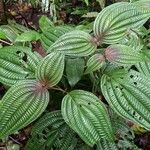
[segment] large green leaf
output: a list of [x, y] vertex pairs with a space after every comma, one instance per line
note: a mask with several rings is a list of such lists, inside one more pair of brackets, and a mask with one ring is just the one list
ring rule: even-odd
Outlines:
[[135, 5], [134, 3], [120, 2], [121, 3], [116, 3], [109, 6], [105, 8], [100, 12], [95, 21], [93, 30], [96, 37], [98, 39], [103, 43], [112, 44], [119, 42], [127, 33], [127, 30], [134, 28], [139, 28], [149, 19], [150, 15], [150, 11], [141, 7], [140, 8]]
[[149, 101], [150, 97], [150, 89], [149, 91], [150, 83], [150, 79], [142, 74], [138, 72], [132, 70], [128, 73], [122, 72], [122, 73], [115, 71], [113, 71], [117, 73], [112, 73], [104, 74], [102, 78], [101, 85], [102, 92], [105, 98], [113, 109], [120, 115], [123, 117], [128, 119], [136, 123], [137, 123], [147, 129], [150, 130], [150, 105]]
[[112, 45], [105, 49], [105, 56], [106, 60], [107, 60], [112, 63], [121, 65], [136, 64], [136, 63], [144, 61], [144, 57], [143, 57], [142, 53], [138, 52], [139, 51], [135, 51], [130, 47], [125, 45], [115, 44], [117, 45]]
[[59, 26], [53, 27], [55, 26], [51, 26], [44, 28], [42, 27], [41, 41], [42, 45], [45, 50], [48, 50], [53, 43], [61, 36], [66, 33], [71, 31], [73, 29], [69, 26]]
[[51, 53], [44, 58], [39, 65], [36, 72], [36, 77], [41, 83], [50, 87], [51, 87], [57, 84], [61, 79], [63, 74], [64, 68], [64, 55], [59, 53], [51, 52], [53, 53]]
[[66, 122], [81, 138], [84, 141], [89, 145], [92, 146], [102, 138], [106, 139], [110, 141], [113, 141], [113, 135], [110, 121], [105, 107], [103, 103], [93, 94], [89, 92], [81, 90], [74, 90], [67, 94], [63, 99], [61, 108], [63, 117]]
[[49, 94], [47, 90], [40, 85], [40, 83], [33, 80], [26, 80], [19, 82], [10, 88], [7, 92], [2, 99], [2, 101], [0, 107], [0, 139], [7, 136], [8, 135], [13, 133], [22, 128], [26, 126], [38, 118], [45, 109], [46, 108], [49, 101]]
[[40, 61], [40, 56], [36, 53], [31, 52], [31, 49], [27, 48], [28, 47], [14, 46], [9, 46], [0, 49], [0, 82], [9, 86], [10, 86], [21, 80], [23, 80], [29, 78], [34, 78], [34, 73]]
[[70, 85], [71, 86], [73, 87], [81, 78], [83, 74], [84, 69], [84, 65], [85, 63], [83, 59], [81, 58], [77, 58], [75, 59], [67, 59], [66, 66], [66, 73], [68, 81]]
[[63, 35], [49, 48], [49, 52], [53, 52], [54, 51], [58, 52], [63, 53], [66, 55], [82, 57], [80, 56], [87, 56], [95, 52], [97, 47], [96, 43], [95, 42], [95, 41], [91, 35], [83, 31], [76, 30], [71, 32], [70, 32]]

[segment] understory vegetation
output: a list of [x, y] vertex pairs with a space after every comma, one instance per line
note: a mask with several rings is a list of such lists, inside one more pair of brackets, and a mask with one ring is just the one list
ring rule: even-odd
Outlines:
[[114, 1], [96, 0], [92, 2], [87, 0], [59, 0], [47, 0], [15, 1], [8, 0], [4, 1], [0, 1], [0, 20], [1, 24], [0, 29], [0, 149], [7, 150], [113, 150], [150, 150], [150, 61], [150, 26], [149, 22], [150, 16], [150, 0]]

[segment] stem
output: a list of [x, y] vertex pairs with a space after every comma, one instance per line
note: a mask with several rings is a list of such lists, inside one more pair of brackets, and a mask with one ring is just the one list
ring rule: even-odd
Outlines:
[[20, 145], [22, 144], [20, 143], [16, 140], [10, 136], [8, 137], [14, 142]]
[[4, 43], [8, 45], [13, 45], [13, 44], [8, 42], [1, 39], [0, 38], [0, 42]]
[[49, 88], [51, 89], [63, 92], [64, 93], [65, 93], [67, 92], [59, 87], [51, 87], [53, 88]]

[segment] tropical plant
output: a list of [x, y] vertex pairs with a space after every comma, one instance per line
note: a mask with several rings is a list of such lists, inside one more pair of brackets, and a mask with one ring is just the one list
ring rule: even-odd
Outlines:
[[[31, 137], [26, 146], [27, 150], [33, 149], [84, 150], [90, 150], [96, 144], [98, 150], [102, 149], [111, 150], [122, 148], [119, 144], [122, 142], [125, 148], [137, 149], [133, 142], [134, 135], [130, 131], [126, 125], [127, 119], [149, 131], [150, 129], [150, 81], [149, 77], [150, 73], [150, 55], [148, 47], [144, 44], [145, 40], [141, 41], [143, 34], [143, 26], [150, 17], [149, 0], [142, 0], [133, 3], [123, 2], [113, 4], [103, 9], [98, 15], [94, 22], [93, 29], [93, 34], [86, 29], [80, 30], [76, 27], [64, 26], [54, 26], [46, 17], [42, 17], [39, 23], [41, 29], [40, 33], [27, 31], [15, 38], [14, 45], [10, 46], [5, 46], [0, 49], [0, 82], [7, 86], [8, 90], [0, 102], [0, 139], [4, 138], [27, 126], [38, 118], [45, 110], [52, 100], [50, 97], [55, 97], [59, 93], [54, 91], [55, 89], [62, 93], [61, 110], [48, 112], [35, 123], [31, 133]], [[42, 57], [37, 53], [32, 51], [30, 48], [16, 45], [40, 39], [42, 45], [46, 52], [46, 56]], [[1, 30], [3, 34], [3, 38], [7, 39], [3, 30]], [[82, 80], [85, 80], [86, 85], [82, 85]], [[120, 136], [117, 136], [118, 131]]]

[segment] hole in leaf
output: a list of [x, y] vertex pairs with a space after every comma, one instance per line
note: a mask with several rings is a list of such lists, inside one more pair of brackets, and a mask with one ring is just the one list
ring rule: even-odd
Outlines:
[[143, 120], [143, 119], [140, 115], [139, 120]]
[[52, 128], [52, 126], [47, 126], [47, 130], [49, 130], [49, 132]]
[[43, 134], [45, 135], [47, 133], [46, 130], [43, 130], [42, 133]]
[[134, 85], [137, 85], [137, 82], [134, 82]]
[[82, 105], [78, 105], [81, 107], [82, 107]]
[[121, 86], [120, 90], [122, 91], [123, 89]]
[[136, 114], [136, 112], [134, 110], [132, 114], [135, 116]]
[[131, 75], [130, 74], [130, 78], [133, 78], [135, 76]]
[[89, 105], [91, 105], [90, 101], [88, 104]]
[[22, 52], [20, 51], [16, 51], [16, 54], [20, 54]]
[[27, 54], [25, 52], [24, 55], [22, 58], [23, 61], [27, 62]]

